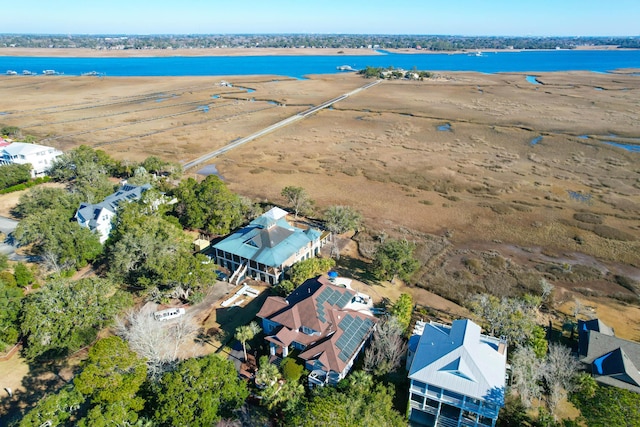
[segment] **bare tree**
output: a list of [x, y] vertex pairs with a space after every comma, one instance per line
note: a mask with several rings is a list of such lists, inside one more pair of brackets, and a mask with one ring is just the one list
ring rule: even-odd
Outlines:
[[395, 316], [390, 317], [381, 321], [374, 332], [370, 347], [365, 351], [364, 362], [364, 369], [368, 372], [372, 372], [376, 375], [383, 375], [394, 370], [400, 366], [402, 356], [406, 351], [406, 343], [403, 337], [404, 329], [403, 327]]
[[118, 318], [116, 322], [116, 333], [127, 341], [132, 350], [147, 360], [149, 374], [153, 378], [158, 378], [170, 364], [178, 360], [181, 346], [193, 339], [198, 329], [198, 325], [188, 313], [176, 319], [166, 322], [161, 322], [154, 319], [152, 306], [145, 306], [139, 311], [131, 311], [122, 318]]
[[312, 202], [308, 194], [305, 189], [301, 187], [291, 186], [287, 186], [281, 191], [281, 195], [285, 197], [287, 201], [294, 211], [295, 218], [297, 218], [299, 213], [301, 213], [307, 210], [312, 206]]
[[512, 356], [511, 364], [512, 368], [512, 390], [518, 394], [522, 403], [526, 408], [530, 408], [534, 399], [540, 398], [542, 389], [541, 384], [543, 373], [544, 361], [538, 358], [531, 347], [518, 346]]
[[333, 234], [333, 237], [332, 255], [339, 259], [339, 251], [337, 235], [342, 234], [350, 230], [358, 230], [362, 222], [362, 215], [349, 206], [331, 206], [326, 211], [324, 215], [326, 228]]
[[547, 299], [551, 294], [554, 288], [554, 285], [548, 282], [546, 279], [542, 278], [540, 282], [541, 288], [541, 296], [543, 301]]
[[571, 353], [571, 349], [561, 344], [551, 343], [543, 371], [543, 375], [547, 388], [547, 403], [550, 413], [555, 416], [555, 412], [560, 401], [566, 398], [568, 393], [572, 392], [576, 384], [576, 379], [579, 366], [579, 362]]
[[582, 303], [579, 299], [575, 298], [574, 301], [573, 309], [572, 310], [572, 314], [577, 322], [578, 318], [582, 313], [584, 309], [584, 307]]

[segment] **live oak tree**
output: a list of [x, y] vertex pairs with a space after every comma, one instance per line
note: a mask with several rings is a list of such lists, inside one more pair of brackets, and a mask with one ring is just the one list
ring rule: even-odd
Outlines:
[[393, 408], [393, 391], [381, 384], [369, 388], [363, 387], [346, 388], [322, 387], [314, 390], [309, 400], [303, 405], [299, 405], [296, 411], [291, 413], [288, 420], [291, 425], [306, 427], [332, 426], [339, 427], [384, 427], [407, 426], [404, 417]]
[[19, 321], [19, 315], [21, 308], [21, 302], [24, 296], [23, 291], [15, 286], [13, 286], [0, 279], [0, 307], [3, 307], [0, 310], [0, 352], [2, 352], [7, 348], [14, 345], [17, 341], [20, 333]]
[[392, 280], [397, 277], [406, 280], [418, 269], [419, 265], [418, 261], [414, 258], [415, 244], [411, 243], [406, 240], [399, 240], [387, 239], [376, 248], [373, 264], [373, 272], [378, 279], [383, 280]]
[[189, 359], [182, 362], [174, 370], [163, 375], [158, 384], [158, 390], [153, 405], [156, 409], [153, 419], [161, 425], [174, 426], [210, 426], [221, 419], [233, 416], [233, 411], [243, 404], [249, 393], [245, 382], [239, 379], [233, 363], [214, 354], [205, 357]]
[[470, 307], [472, 311], [483, 318], [489, 334], [495, 336], [504, 336], [512, 346], [529, 344], [534, 346], [537, 355], [544, 355], [546, 351], [544, 337], [540, 337], [541, 331], [535, 326], [536, 312], [539, 306], [538, 298], [509, 298], [505, 297], [499, 298], [486, 294], [480, 294], [471, 298]]
[[328, 258], [309, 258], [293, 265], [289, 271], [290, 281], [296, 286], [298, 286], [308, 279], [316, 277], [321, 274], [328, 272], [331, 268], [335, 266], [335, 260]]
[[131, 423], [137, 422], [138, 414], [144, 406], [144, 400], [137, 394], [146, 379], [147, 368], [144, 360], [128, 347], [127, 343], [118, 337], [113, 336], [99, 341], [91, 348], [87, 359], [83, 364], [83, 370], [74, 380], [75, 388], [91, 402], [92, 407], [85, 418], [80, 421], [79, 425], [94, 426]]
[[84, 201], [90, 203], [96, 203], [101, 201], [114, 191], [115, 186], [110, 182], [108, 178], [113, 175], [118, 166], [117, 162], [108, 156], [104, 151], [96, 150], [87, 146], [82, 145], [74, 149], [67, 151], [55, 159], [49, 171], [49, 175], [56, 180], [68, 183], [73, 192], [81, 194]]
[[155, 211], [143, 203], [127, 203], [120, 210], [110, 238], [106, 244], [105, 262], [110, 273], [116, 280], [123, 281], [129, 285], [145, 289], [156, 287], [165, 290], [181, 288], [180, 294], [188, 299], [191, 292], [215, 282], [215, 271], [212, 265], [203, 263], [203, 255], [193, 256], [189, 239], [175, 219], [169, 216], [163, 215], [162, 211]]
[[13, 234], [19, 245], [32, 245], [31, 252], [42, 257], [46, 268], [50, 271], [57, 273], [68, 269], [79, 268], [96, 259], [103, 249], [96, 234], [72, 220], [74, 214], [79, 205], [80, 197], [74, 195], [63, 189], [43, 188], [35, 188], [22, 196], [13, 213], [22, 219]]
[[53, 427], [63, 425], [70, 425], [70, 421], [71, 417], [76, 415], [81, 406], [85, 402], [85, 398], [72, 384], [68, 384], [55, 394], [51, 394], [40, 400], [35, 407], [25, 414], [19, 423], [19, 427], [39, 427], [49, 425]]
[[68, 218], [72, 218], [82, 199], [81, 195], [68, 191], [67, 189], [51, 187], [35, 187], [20, 196], [18, 204], [12, 210], [12, 214], [19, 218], [23, 219], [32, 214], [51, 209], [63, 212]]
[[640, 394], [627, 390], [615, 387], [598, 385], [591, 376], [584, 374], [581, 378], [580, 385], [571, 396], [571, 401], [581, 412], [581, 418], [587, 427], [612, 426], [624, 426], [628, 427], [640, 425]]
[[218, 234], [226, 234], [241, 225], [245, 218], [245, 205], [239, 196], [231, 192], [220, 178], [214, 175], [209, 175], [206, 179], [199, 183], [192, 178], [183, 180], [173, 193], [178, 200], [174, 207], [174, 212], [184, 227], [203, 230], [209, 233]]
[[31, 166], [28, 164], [9, 164], [7, 165], [2, 165], [0, 169], [0, 190], [22, 183], [29, 181], [31, 178]]
[[117, 290], [113, 283], [106, 279], [88, 278], [76, 281], [65, 279], [58, 279], [50, 281], [37, 292], [32, 293], [25, 298], [20, 322], [22, 334], [26, 337], [26, 344], [22, 354], [30, 361], [42, 356], [55, 357], [65, 355], [90, 343], [97, 335], [98, 330], [112, 321], [117, 313], [131, 302], [129, 295]]

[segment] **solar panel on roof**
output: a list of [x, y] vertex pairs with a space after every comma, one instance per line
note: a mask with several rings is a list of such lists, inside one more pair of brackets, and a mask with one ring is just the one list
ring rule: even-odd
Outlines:
[[319, 304], [325, 303], [329, 296], [331, 291], [330, 289], [326, 289], [326, 290], [321, 293], [321, 294], [317, 299], [318, 304]]
[[351, 299], [351, 295], [348, 293], [344, 293], [339, 299], [337, 302], [337, 305], [342, 308], [347, 305], [350, 301]]

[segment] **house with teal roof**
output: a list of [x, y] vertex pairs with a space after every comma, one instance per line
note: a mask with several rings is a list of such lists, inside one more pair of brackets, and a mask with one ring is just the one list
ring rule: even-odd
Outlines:
[[329, 237], [329, 233], [313, 228], [302, 229], [291, 225], [286, 218], [287, 214], [285, 210], [275, 207], [221, 241], [213, 245], [213, 254], [217, 263], [233, 272], [230, 278], [230, 282], [239, 282], [242, 278], [249, 277], [274, 285], [282, 281], [284, 272], [295, 263], [318, 255], [321, 248]]

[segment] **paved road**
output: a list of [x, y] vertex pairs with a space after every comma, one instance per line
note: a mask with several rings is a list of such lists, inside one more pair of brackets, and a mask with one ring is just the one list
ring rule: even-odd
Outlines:
[[0, 241], [0, 253], [8, 255], [11, 260], [17, 261], [26, 259], [27, 258], [21, 255], [17, 255], [15, 252], [17, 248], [13, 243], [13, 241], [10, 235], [15, 229], [17, 227], [18, 221], [5, 217], [0, 216], [0, 233], [4, 234], [6, 237], [4, 241]]
[[278, 129], [303, 119], [321, 110], [329, 107], [334, 104], [373, 86], [379, 84], [382, 80], [376, 80], [345, 94], [327, 101], [274, 124], [246, 137], [238, 139], [219, 149], [187, 163], [182, 167], [185, 171], [201, 164], [228, 151]]

